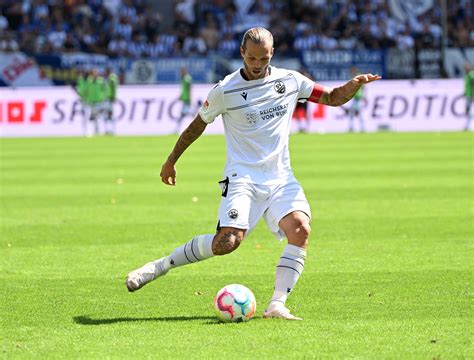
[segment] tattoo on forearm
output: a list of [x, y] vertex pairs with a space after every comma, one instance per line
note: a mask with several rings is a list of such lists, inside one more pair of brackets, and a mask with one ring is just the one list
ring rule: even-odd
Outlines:
[[196, 118], [183, 132], [179, 138], [168, 159], [174, 163], [175, 163], [184, 152], [204, 131], [207, 125], [207, 124], [203, 122], [200, 118]]
[[341, 86], [335, 88], [328, 92], [324, 92], [320, 99], [320, 103], [332, 106], [340, 106], [344, 104], [350, 100], [360, 88], [360, 85], [356, 83], [351, 80], [345, 84]]

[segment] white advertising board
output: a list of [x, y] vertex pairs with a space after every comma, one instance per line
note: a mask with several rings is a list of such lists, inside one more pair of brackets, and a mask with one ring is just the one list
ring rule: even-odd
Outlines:
[[[375, 82], [365, 87], [365, 96], [361, 113], [363, 118], [365, 130], [371, 132], [381, 130], [402, 131], [462, 131], [465, 121], [465, 100], [463, 96], [463, 84], [461, 78], [450, 80], [391, 80]], [[72, 87], [35, 87], [9, 88], [0, 88], [0, 137], [71, 136], [82, 136], [84, 113], [80, 100]], [[118, 99], [114, 106], [114, 115], [116, 119], [116, 135], [149, 135], [170, 134], [176, 130], [176, 121], [181, 111], [181, 105], [178, 99], [180, 90], [178, 85], [164, 85], [160, 86], [119, 86]], [[311, 131], [325, 133], [348, 131], [348, 122], [347, 109], [351, 106], [350, 102], [342, 107], [334, 108], [310, 103], [308, 109], [311, 120]], [[196, 113], [200, 103], [204, 102], [212, 84], [196, 85], [192, 89], [193, 104], [192, 113]], [[206, 133], [223, 133], [222, 121], [219, 117], [214, 123], [208, 126]], [[181, 130], [192, 120], [189, 116], [182, 125]], [[324, 83], [328, 86], [336, 86], [340, 84]], [[354, 127], [358, 130], [358, 120]]]

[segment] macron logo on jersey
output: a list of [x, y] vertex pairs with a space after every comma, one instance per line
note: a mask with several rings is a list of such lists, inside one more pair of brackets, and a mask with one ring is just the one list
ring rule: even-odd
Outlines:
[[247, 97], [248, 93], [244, 91], [245, 92], [240, 93], [240, 95], [245, 99], [243, 100], [247, 100]]

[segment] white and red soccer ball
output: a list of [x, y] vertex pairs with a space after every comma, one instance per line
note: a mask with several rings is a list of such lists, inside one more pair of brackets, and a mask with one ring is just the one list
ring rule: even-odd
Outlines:
[[248, 321], [254, 316], [256, 309], [256, 302], [255, 297], [251, 290], [244, 286], [239, 284], [231, 284], [225, 286], [219, 291], [214, 299], [214, 307], [220, 319], [224, 321], [241, 322]]

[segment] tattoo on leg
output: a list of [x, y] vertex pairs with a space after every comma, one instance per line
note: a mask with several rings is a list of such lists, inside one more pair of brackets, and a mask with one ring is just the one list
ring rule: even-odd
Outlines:
[[223, 255], [231, 252], [237, 248], [240, 244], [240, 238], [237, 231], [233, 230], [229, 230], [220, 236], [215, 244], [213, 244], [213, 253], [217, 255]]

